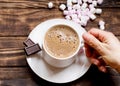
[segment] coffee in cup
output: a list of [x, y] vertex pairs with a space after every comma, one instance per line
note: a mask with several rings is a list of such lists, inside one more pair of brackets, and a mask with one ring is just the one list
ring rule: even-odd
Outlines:
[[45, 49], [49, 54], [50, 55], [55, 58], [61, 59], [68, 58], [74, 54], [78, 49], [80, 43], [78, 35], [75, 30], [72, 30], [74, 29], [66, 25], [56, 25], [52, 27], [46, 32], [44, 39], [44, 47]]

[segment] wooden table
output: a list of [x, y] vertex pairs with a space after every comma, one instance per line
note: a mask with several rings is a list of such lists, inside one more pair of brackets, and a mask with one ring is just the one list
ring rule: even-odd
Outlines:
[[[27, 37], [33, 28], [40, 23], [49, 19], [58, 18], [64, 18], [61, 11], [57, 7], [62, 3], [66, 3], [66, 0], [0, 0], [0, 86], [50, 86], [78, 86], [120, 86], [120, 74], [116, 72], [108, 66], [108, 73], [103, 73], [98, 70], [96, 66], [92, 65], [91, 67], [85, 75], [77, 80], [69, 83], [63, 84], [56, 84], [48, 82], [38, 77], [29, 67], [26, 61], [26, 57], [23, 49], [24, 47], [23, 42]], [[96, 17], [99, 17], [94, 21], [89, 21], [88, 26], [87, 24], [86, 30], [88, 30], [92, 27], [97, 27], [99, 19], [103, 19], [106, 23], [106, 30], [114, 33], [119, 40], [120, 38], [120, 0], [104, 0], [104, 3], [100, 6], [99, 7], [103, 9], [103, 11], [102, 15]], [[48, 9], [47, 5], [49, 1], [53, 2], [55, 6], [52, 10]]]

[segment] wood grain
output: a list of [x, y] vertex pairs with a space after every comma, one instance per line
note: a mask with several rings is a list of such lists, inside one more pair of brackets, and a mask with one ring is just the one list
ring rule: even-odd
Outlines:
[[[42, 79], [35, 74], [29, 67], [26, 61], [26, 55], [25, 55], [23, 42], [28, 36], [31, 31], [39, 24], [47, 20], [55, 18], [64, 18], [62, 11], [59, 10], [59, 5], [62, 3], [66, 3], [66, 0], [0, 0], [0, 86], [120, 86], [120, 74], [110, 68], [108, 68], [109, 72], [107, 73], [103, 73], [98, 70], [96, 66], [92, 66], [89, 70], [84, 76], [73, 82], [64, 84], [56, 84], [48, 82]], [[103, 4], [98, 6], [98, 8], [102, 8], [103, 9], [103, 13], [101, 15], [97, 15], [97, 19], [94, 21], [89, 21], [87, 27], [85, 27], [86, 31], [94, 27], [98, 28], [98, 23], [101, 19], [105, 21], [106, 23], [106, 30], [114, 33], [116, 37], [120, 40], [120, 0], [104, 0]], [[47, 5], [50, 1], [54, 3], [54, 8], [52, 9], [48, 9]]]

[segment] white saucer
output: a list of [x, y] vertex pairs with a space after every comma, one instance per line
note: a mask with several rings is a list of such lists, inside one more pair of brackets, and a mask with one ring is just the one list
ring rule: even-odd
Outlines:
[[[27, 61], [32, 70], [40, 77], [45, 80], [50, 81], [48, 82], [59, 83], [67, 83], [75, 80], [83, 76], [88, 70], [91, 64], [87, 58], [86, 57], [84, 53], [84, 51], [82, 54], [78, 54], [76, 57], [76, 61], [71, 65], [69, 67], [63, 68], [55, 68], [47, 64], [43, 59], [44, 57], [42, 56], [42, 52], [42, 51], [35, 54], [28, 57], [27, 56]], [[42, 48], [42, 43], [43, 37], [45, 33], [46, 30], [50, 27], [55, 24], [58, 24], [62, 22], [66, 25], [75, 26], [80, 29], [81, 29], [81, 36], [85, 31], [85, 29], [83, 28], [78, 24], [71, 21], [66, 20], [62, 19], [51, 19], [53, 20], [49, 20], [44, 22], [40, 24], [32, 30], [32, 31], [29, 36], [29, 37], [33, 42], [38, 43]]]

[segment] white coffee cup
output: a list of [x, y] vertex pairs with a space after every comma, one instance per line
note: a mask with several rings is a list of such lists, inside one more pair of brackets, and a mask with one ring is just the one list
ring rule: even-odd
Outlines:
[[[82, 32], [83, 29], [80, 25], [76, 23], [69, 20], [61, 19], [54, 19], [50, 20], [47, 21], [51, 22], [50, 21], [52, 22], [48, 24], [45, 29], [43, 28], [44, 29], [43, 32], [42, 36], [43, 40], [42, 38], [42, 43], [40, 43], [40, 47], [42, 48], [42, 54], [44, 58], [43, 58], [49, 65], [60, 68], [66, 67], [70, 65], [74, 62], [76, 58], [75, 58], [82, 46], [83, 46], [82, 42], [82, 38], [83, 30]], [[53, 27], [55, 26], [59, 26], [60, 25], [70, 27], [71, 29], [75, 31], [76, 35], [78, 36], [79, 44], [77, 48], [74, 53], [73, 52], [70, 56], [63, 58], [65, 57], [61, 58], [56, 57], [49, 52], [48, 51], [45, 46], [46, 46], [44, 40], [45, 42], [45, 37], [47, 32]], [[82, 30], [80, 29], [82, 28]]]

